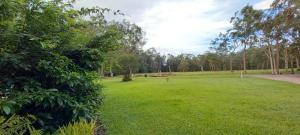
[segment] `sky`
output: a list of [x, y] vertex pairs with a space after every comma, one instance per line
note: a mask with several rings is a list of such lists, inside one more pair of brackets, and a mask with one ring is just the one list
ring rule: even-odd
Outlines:
[[97, 6], [114, 10], [120, 10], [127, 15], [121, 18], [123, 18], [137, 24], [145, 31], [147, 42], [143, 48], [145, 49], [154, 48], [162, 54], [174, 54], [174, 55], [183, 53], [200, 54], [209, 50], [210, 43], [220, 32], [224, 32], [231, 26], [230, 19], [234, 14], [237, 11], [247, 5], [252, 5], [257, 9], [265, 9], [269, 7], [273, 0], [77, 0], [75, 7], [79, 8], [82, 7], [90, 7]]

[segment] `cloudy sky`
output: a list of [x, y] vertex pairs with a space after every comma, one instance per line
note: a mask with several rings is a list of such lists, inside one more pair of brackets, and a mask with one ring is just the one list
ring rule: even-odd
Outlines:
[[163, 54], [172, 53], [172, 54], [187, 53], [199, 54], [207, 51], [211, 40], [219, 33], [225, 31], [230, 25], [229, 21], [236, 11], [240, 10], [244, 6], [248, 4], [253, 6], [258, 9], [268, 8], [272, 0], [77, 0], [76, 7], [91, 7], [96, 6], [109, 8], [115, 10], [120, 10], [127, 15], [126, 18], [142, 27], [146, 33], [147, 43], [143, 48], [146, 49], [153, 47]]

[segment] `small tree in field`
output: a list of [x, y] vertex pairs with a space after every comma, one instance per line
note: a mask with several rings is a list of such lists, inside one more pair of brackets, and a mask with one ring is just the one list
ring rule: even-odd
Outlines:
[[144, 34], [145, 34], [140, 27], [134, 24], [132, 24], [126, 21], [121, 22], [123, 23], [117, 23], [118, 29], [125, 35], [122, 39], [121, 41], [122, 47], [118, 49], [120, 50], [119, 56], [115, 56], [119, 58], [119, 64], [122, 68], [124, 76], [123, 81], [130, 81], [132, 80], [132, 76], [134, 72], [138, 65], [138, 61], [141, 48], [145, 43]]
[[137, 59], [136, 55], [130, 53], [122, 52], [122, 54], [120, 54], [119, 59], [119, 63], [121, 66], [122, 71], [124, 75], [123, 80], [124, 82], [131, 81], [132, 81], [133, 74], [136, 69], [137, 68], [139, 64], [138, 61], [138, 57]]

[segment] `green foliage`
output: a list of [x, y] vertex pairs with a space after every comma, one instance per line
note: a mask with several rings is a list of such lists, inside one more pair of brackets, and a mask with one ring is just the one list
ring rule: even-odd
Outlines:
[[[132, 24], [126, 21], [125, 21], [121, 23], [116, 22], [112, 23], [112, 26], [108, 28], [107, 34], [103, 34], [103, 35], [99, 37], [101, 39], [96, 38], [87, 46], [92, 47], [97, 47], [97, 46], [93, 44], [97, 44], [101, 43], [105, 45], [108, 42], [111, 44], [115, 44], [114, 52], [109, 53], [104, 56], [106, 58], [102, 66], [102, 71], [108, 69], [111, 75], [114, 69], [114, 71], [124, 75], [124, 81], [131, 81], [132, 79], [131, 77], [133, 73], [137, 71], [139, 67], [139, 56], [142, 51], [143, 53], [142, 47], [145, 43], [144, 33], [140, 27], [134, 24]], [[107, 42], [103, 42], [100, 37], [107, 37], [104, 39], [108, 39], [108, 40]], [[110, 38], [114, 36], [111, 35], [115, 35], [116, 38]], [[115, 30], [119, 30], [118, 34]], [[112, 49], [110, 48], [105, 48], [110, 50]], [[122, 46], [118, 45], [120, 44], [124, 45]]]
[[[37, 127], [50, 130], [53, 130], [59, 126], [81, 117], [87, 118], [91, 118], [94, 111], [93, 107], [99, 104], [101, 100], [98, 96], [98, 91], [100, 87], [93, 83], [94, 77], [82, 71], [70, 60], [68, 58], [57, 53], [43, 53], [41, 59], [36, 59], [36, 64], [26, 63], [22, 59], [21, 57], [2, 57], [0, 65], [1, 69], [5, 69], [0, 73], [3, 75], [1, 88], [2, 92], [8, 94], [7, 99], [1, 102], [2, 114], [8, 116], [15, 113], [20, 115], [31, 114], [36, 116], [38, 125]], [[14, 73], [14, 75], [8, 74], [6, 73]]]
[[120, 30], [116, 24], [112, 24], [111, 26], [108, 26], [107, 30], [101, 34], [100, 35], [96, 35], [87, 45], [87, 47], [92, 48], [96, 48], [100, 50], [102, 52], [112, 51], [118, 49], [121, 45], [122, 38], [124, 37], [125, 33], [124, 33], [121, 31]]
[[64, 52], [66, 56], [70, 59], [83, 70], [87, 70], [91, 71], [95, 70], [99, 68], [103, 59], [102, 52], [100, 50], [96, 49], [84, 48], [86, 49], [81, 49], [67, 50]]
[[94, 122], [88, 122], [84, 120], [80, 120], [80, 121], [75, 123], [71, 123], [66, 126], [59, 129], [56, 134], [59, 135], [93, 135], [95, 133], [96, 123]]
[[[103, 54], [109, 51], [115, 50], [121, 43], [119, 40], [124, 36], [119, 28], [114, 25], [106, 23], [103, 15], [108, 9], [97, 8], [76, 10], [72, 8], [72, 1], [69, 2], [57, 0], [53, 1], [35, 0], [0, 0], [0, 64], [0, 115], [7, 119], [17, 114], [21, 118], [28, 115], [32, 115], [37, 119], [29, 119], [35, 128], [51, 133], [61, 126], [65, 125], [71, 121], [76, 121], [81, 118], [88, 119], [95, 117], [96, 110], [101, 102], [101, 98], [100, 93], [101, 87], [93, 81], [97, 78], [95, 71], [100, 67], [103, 60]], [[41, 132], [28, 127], [23, 127], [27, 130], [37, 134]], [[27, 123], [27, 121], [20, 119], [20, 123]], [[92, 18], [89, 20], [85, 20], [86, 17]], [[6, 128], [15, 128], [10, 126]]]
[[43, 133], [41, 130], [37, 130], [32, 127], [28, 127], [29, 133], [31, 135], [42, 135]]

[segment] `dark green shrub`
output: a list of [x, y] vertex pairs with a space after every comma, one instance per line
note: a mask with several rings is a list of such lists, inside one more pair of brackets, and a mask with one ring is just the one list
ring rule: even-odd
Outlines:
[[131, 74], [125, 74], [122, 80], [124, 82], [132, 81], [132, 79]]
[[91, 70], [89, 71], [97, 70], [101, 65], [101, 61], [103, 61], [102, 54], [100, 50], [96, 49], [94, 49], [86, 48], [86, 49], [68, 50], [66, 50], [65, 55], [70, 59], [77, 65], [84, 70]]
[[[0, 17], [0, 97], [0, 115], [7, 119], [14, 115], [22, 117], [29, 115], [33, 115], [36, 119], [30, 121], [34, 127], [49, 132], [53, 132], [60, 127], [67, 124], [72, 121], [76, 121], [82, 118], [87, 119], [91, 119], [96, 116], [96, 110], [101, 102], [100, 90], [101, 86], [94, 82], [97, 76], [94, 71], [98, 69], [102, 61], [102, 54], [109, 50], [113, 49], [116, 44], [111, 45], [117, 38], [111, 36], [119, 36], [116, 31], [110, 32], [114, 34], [103, 34], [106, 36], [97, 36], [90, 28], [96, 29], [101, 32], [105, 30], [99, 30], [104, 25], [103, 14], [104, 10], [98, 9], [83, 9], [79, 11], [72, 9], [69, 2], [60, 1], [26, 0], [10, 0], [1, 2]], [[83, 20], [80, 16], [89, 14], [90, 13], [96, 14], [96, 18], [90, 21]], [[107, 43], [105, 37], [110, 37]], [[82, 39], [79, 42], [77, 38]]]
[[2, 114], [8, 116], [12, 114], [17, 114], [23, 116], [29, 114], [34, 115], [37, 119], [34, 124], [36, 127], [48, 130], [53, 131], [60, 126], [64, 125], [73, 120], [79, 119], [81, 117], [91, 119], [95, 111], [95, 107], [100, 104], [101, 100], [99, 94], [100, 87], [92, 81], [96, 78], [83, 71], [69, 59], [66, 57], [56, 53], [48, 52], [41, 55], [40, 59], [34, 59], [37, 61], [29, 61], [33, 63], [27, 63], [27, 61], [22, 59], [27, 56], [21, 57], [12, 57], [16, 55], [4, 53], [4, 56], [0, 57], [0, 69], [2, 69], [0, 73], [3, 77], [0, 78], [1, 84], [1, 93], [5, 93], [4, 98], [1, 103]]

